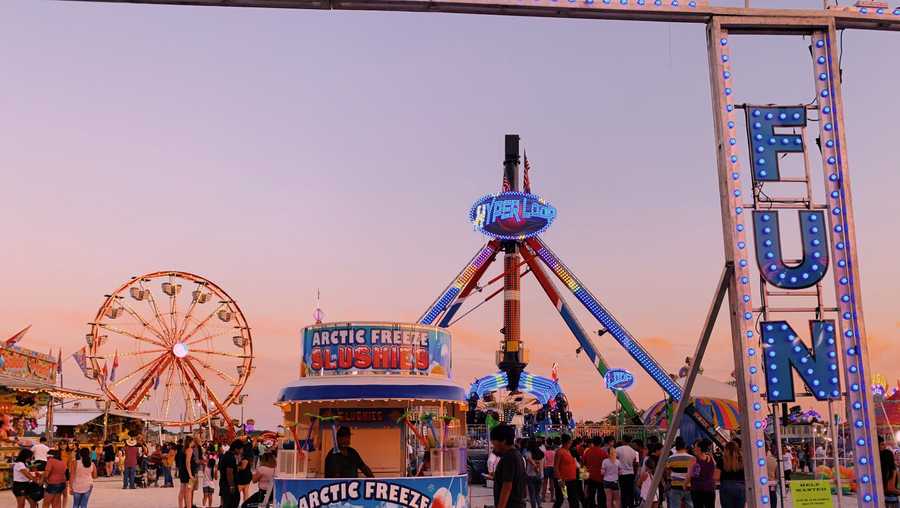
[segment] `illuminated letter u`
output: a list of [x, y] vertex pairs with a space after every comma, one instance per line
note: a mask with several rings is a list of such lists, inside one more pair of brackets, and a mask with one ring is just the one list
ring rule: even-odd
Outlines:
[[802, 244], [802, 257], [800, 263], [794, 266], [788, 266], [783, 258], [780, 242], [781, 235], [777, 210], [769, 211], [754, 211], [753, 216], [757, 262], [761, 273], [766, 280], [775, 286], [787, 289], [801, 289], [813, 286], [825, 276], [828, 265], [828, 256], [825, 215], [820, 211], [799, 211], [800, 229]]

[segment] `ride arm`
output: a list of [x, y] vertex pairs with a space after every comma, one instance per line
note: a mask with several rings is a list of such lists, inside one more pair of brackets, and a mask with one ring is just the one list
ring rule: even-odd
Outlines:
[[[529, 248], [522, 248], [521, 253], [532, 272], [551, 302], [557, 310], [565, 323], [576, 339], [588, 358], [600, 374], [604, 377], [608, 370], [608, 366], [601, 354], [597, 350], [582, 326], [563, 297], [559, 293], [553, 283], [535, 257]], [[620, 390], [614, 392], [622, 408], [629, 419], [634, 420], [639, 417], [633, 402], [625, 391]]]
[[496, 255], [500, 247], [500, 242], [496, 240], [492, 240], [485, 245], [472, 259], [463, 269], [451, 283], [422, 315], [418, 320], [418, 323], [428, 325], [434, 324], [440, 314], [446, 310], [458, 295], [466, 288], [479, 272], [483, 273], [482, 268], [486, 266]]

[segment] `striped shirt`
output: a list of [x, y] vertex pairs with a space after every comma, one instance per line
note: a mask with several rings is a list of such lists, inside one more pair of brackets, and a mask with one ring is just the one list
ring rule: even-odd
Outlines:
[[688, 475], [691, 464], [695, 459], [693, 456], [685, 452], [677, 452], [666, 459], [666, 469], [670, 474], [671, 486], [675, 488], [685, 489], [689, 480]]

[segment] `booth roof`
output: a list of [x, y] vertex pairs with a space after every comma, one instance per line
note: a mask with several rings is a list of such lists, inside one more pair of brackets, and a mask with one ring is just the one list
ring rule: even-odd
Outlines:
[[[78, 426], [101, 417], [105, 414], [103, 410], [67, 409], [56, 409], [53, 414], [53, 420], [52, 424], [55, 426]], [[109, 415], [135, 419], [143, 421], [152, 421], [148, 413], [133, 412], [114, 409], [109, 409]]]
[[341, 400], [414, 400], [465, 401], [465, 389], [445, 378], [407, 375], [335, 375], [333, 376], [322, 376], [304, 377], [283, 388], [276, 402], [278, 403], [308, 401]]
[[19, 378], [18, 377], [0, 374], [0, 385], [10, 390], [36, 394], [37, 393], [47, 393], [54, 398], [59, 399], [75, 400], [82, 399], [98, 399], [102, 398], [99, 394], [77, 390], [63, 388], [38, 381]]

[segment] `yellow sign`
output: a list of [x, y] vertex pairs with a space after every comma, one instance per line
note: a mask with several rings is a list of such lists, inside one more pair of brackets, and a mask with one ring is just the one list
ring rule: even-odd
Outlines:
[[790, 489], [794, 508], [833, 508], [833, 504], [831, 490], [831, 483], [827, 480], [794, 480], [790, 482]]
[[55, 384], [56, 380], [56, 360], [49, 355], [17, 347], [0, 346], [0, 372], [6, 375], [29, 380]]

